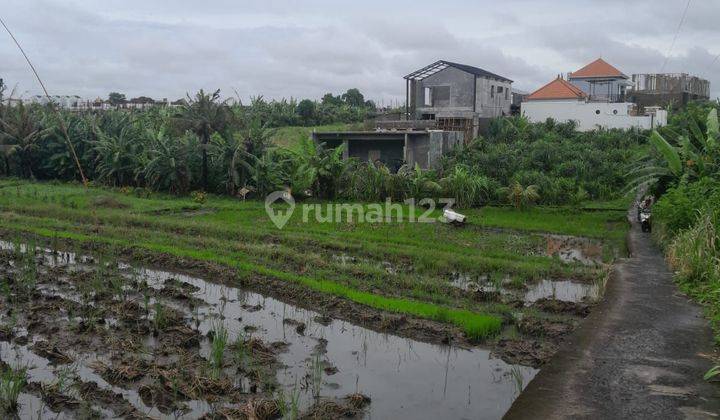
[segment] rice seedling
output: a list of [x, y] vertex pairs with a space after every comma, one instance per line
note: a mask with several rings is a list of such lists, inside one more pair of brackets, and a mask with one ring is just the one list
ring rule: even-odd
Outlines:
[[219, 321], [213, 322], [212, 331], [212, 336], [210, 354], [210, 364], [212, 373], [214, 378], [219, 378], [223, 367], [224, 354], [228, 341], [228, 332], [223, 322]]
[[153, 323], [155, 331], [155, 335], [166, 328], [168, 323], [168, 320], [166, 312], [166, 308], [162, 305], [160, 301], [156, 301], [154, 305], [154, 312]]
[[513, 383], [515, 390], [516, 395], [520, 394], [524, 388], [524, 376], [520, 367], [516, 365], [513, 365], [509, 373]]
[[236, 363], [241, 367], [245, 365], [248, 359], [249, 355], [249, 351], [246, 345], [246, 335], [241, 331], [236, 338], [234, 344], [233, 343], [234, 356]]
[[17, 411], [18, 405], [18, 398], [27, 383], [26, 368], [17, 369], [17, 370], [8, 368], [3, 370], [0, 374], [0, 411], [7, 413], [11, 413]]
[[299, 418], [299, 405], [300, 391], [297, 387], [297, 379], [295, 385], [288, 395], [286, 395], [284, 389], [280, 388], [277, 394], [276, 399], [280, 413], [283, 419], [295, 420]]
[[313, 395], [316, 399], [320, 397], [321, 388], [322, 384], [323, 364], [320, 358], [320, 354], [316, 354], [314, 358], [312, 359], [310, 367], [310, 372], [312, 391]]

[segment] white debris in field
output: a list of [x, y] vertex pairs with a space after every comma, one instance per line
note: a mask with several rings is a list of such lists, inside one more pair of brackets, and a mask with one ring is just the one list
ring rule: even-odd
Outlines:
[[455, 212], [455, 211], [447, 209], [443, 211], [443, 216], [448, 223], [459, 224], [464, 224], [466, 220], [466, 216], [462, 214]]

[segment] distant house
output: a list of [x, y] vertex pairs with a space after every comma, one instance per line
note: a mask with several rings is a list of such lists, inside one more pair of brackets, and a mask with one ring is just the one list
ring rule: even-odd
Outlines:
[[155, 105], [156, 101], [151, 98], [144, 96], [139, 97], [130, 99], [125, 105], [125, 108], [132, 109], [145, 109]]
[[529, 92], [527, 92], [513, 88], [511, 92], [511, 115], [518, 115], [520, 112], [521, 103], [529, 96]]
[[477, 128], [481, 119], [488, 119], [510, 114], [512, 80], [480, 68], [444, 60], [440, 60], [405, 76], [406, 84], [406, 111], [408, 119], [421, 120], [436, 120], [438, 129], [467, 131], [468, 126], [473, 135], [477, 135]]
[[626, 90], [633, 84], [629, 81], [629, 77], [616, 68], [605, 61], [601, 58], [598, 59], [576, 71], [568, 74], [568, 81], [582, 90], [587, 95], [590, 100], [621, 102], [625, 101]]
[[559, 77], [529, 95], [521, 105], [521, 113], [532, 122], [543, 122], [549, 118], [559, 121], [576, 121], [578, 130], [587, 131], [599, 128], [611, 128], [628, 129], [632, 128], [649, 129], [666, 124], [667, 112], [663, 110], [653, 110], [645, 115], [636, 115], [634, 103], [611, 101], [609, 97], [604, 100], [591, 100], [592, 96], [575, 84]]

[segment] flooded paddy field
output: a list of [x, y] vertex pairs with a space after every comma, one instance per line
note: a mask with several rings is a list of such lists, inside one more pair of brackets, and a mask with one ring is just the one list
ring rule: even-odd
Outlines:
[[0, 332], [2, 380], [9, 384], [21, 384], [19, 415], [33, 417], [246, 418], [457, 418], [500, 418], [527, 383], [555, 353], [601, 297], [622, 236], [624, 214], [536, 208], [521, 212], [503, 208], [472, 209], [466, 226], [409, 223], [339, 224], [305, 223], [293, 216], [281, 231], [269, 222], [262, 203], [209, 196], [206, 204], [184, 198], [150, 194], [139, 198], [120, 190], [21, 182], [4, 186], [0, 180], [1, 237], [9, 242], [1, 246]]
[[2, 298], [2, 332], [0, 350], [4, 370], [25, 369], [27, 384], [19, 399], [19, 417], [74, 418], [85, 414], [135, 418], [177, 416], [183, 418], [275, 418], [293, 412], [316, 418], [333, 418], [339, 415], [374, 418], [403, 418], [472, 417], [481, 412], [489, 418], [499, 418], [537, 371], [532, 367], [506, 363], [486, 349], [431, 344], [374, 331], [254, 293], [181, 274], [62, 253], [3, 243], [0, 255], [0, 270], [7, 286]]

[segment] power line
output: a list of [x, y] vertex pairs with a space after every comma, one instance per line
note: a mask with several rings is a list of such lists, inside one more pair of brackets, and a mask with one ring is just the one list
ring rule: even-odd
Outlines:
[[720, 54], [716, 55], [715, 57], [708, 67], [711, 68], [712, 68], [712, 67], [718, 60], [719, 58], [720, 60]]
[[73, 145], [69, 137], [69, 135], [63, 119], [51, 98], [44, 84], [34, 66], [16, 38], [5, 23], [1, 16], [0, 18], [0, 22], [12, 39], [24, 57], [42, 88], [48, 101], [49, 105], [55, 114], [59, 121], [60, 127], [63, 133], [80, 174], [83, 183], [87, 188], [88, 181], [84, 174], [83, 170]]
[[687, 0], [686, 6], [684, 10], [679, 24], [669, 49], [667, 53], [663, 64], [660, 73], [663, 73], [670, 57], [670, 55], [673, 49], [679, 35], [682, 26], [686, 17], [687, 12], [690, 6], [691, 0]]

